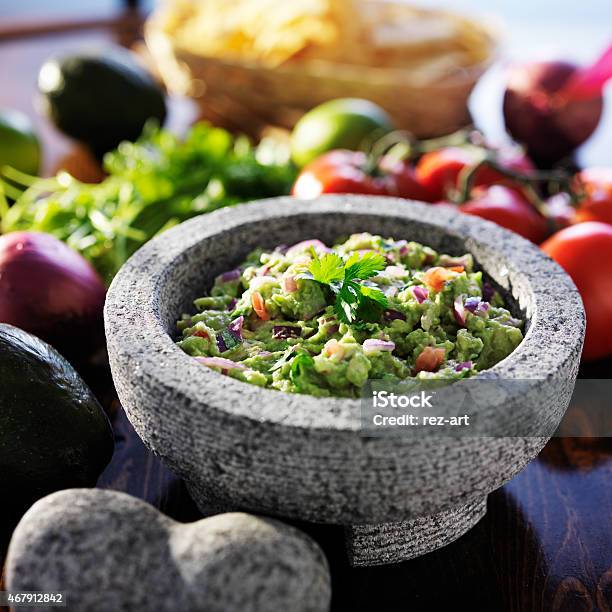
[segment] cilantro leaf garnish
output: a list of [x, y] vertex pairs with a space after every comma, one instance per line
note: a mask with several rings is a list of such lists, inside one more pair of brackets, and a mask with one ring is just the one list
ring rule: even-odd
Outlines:
[[382, 291], [372, 283], [363, 282], [375, 275], [386, 267], [385, 259], [380, 253], [368, 252], [361, 255], [356, 252], [350, 255], [346, 261], [336, 253], [329, 253], [320, 258], [313, 250], [312, 255], [313, 259], [309, 266], [308, 271], [297, 277], [312, 280], [328, 287], [335, 294], [334, 309], [339, 321], [349, 324], [358, 320], [374, 322], [380, 319], [381, 313], [388, 305], [386, 297]]
[[360, 279], [365, 280], [375, 275], [386, 267], [385, 258], [378, 252], [367, 252], [361, 255], [355, 251], [345, 263], [345, 280]]
[[327, 253], [321, 258], [319, 258], [313, 248], [313, 259], [308, 270], [308, 277], [322, 284], [330, 284], [343, 281], [345, 276], [345, 265], [343, 259], [338, 255], [334, 253]]

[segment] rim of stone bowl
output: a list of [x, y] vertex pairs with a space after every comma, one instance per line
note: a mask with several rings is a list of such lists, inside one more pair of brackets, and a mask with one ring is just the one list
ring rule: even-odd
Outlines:
[[[473, 253], [478, 264], [484, 254], [499, 261], [496, 271], [483, 267], [484, 272], [515, 300], [529, 323], [523, 342], [506, 358], [473, 378], [526, 380], [525, 390], [554, 375], [580, 353], [585, 332], [585, 317], [580, 296], [570, 277], [535, 245], [516, 234], [485, 220], [427, 204], [387, 196], [325, 196], [308, 202], [286, 197], [256, 201], [202, 215], [170, 229], [147, 243], [126, 262], [110, 285], [105, 307], [105, 327], [114, 376], [134, 373], [128, 384], [140, 384], [146, 379], [152, 390], [177, 399], [177, 405], [187, 405], [196, 414], [212, 409], [222, 411], [224, 415], [275, 423], [284, 427], [355, 431], [360, 429], [360, 399], [321, 398], [263, 388], [236, 380], [203, 366], [182, 351], [174, 342], [171, 327], [184, 311], [166, 313], [160, 297], [170, 282], [169, 270], [176, 276], [194, 264], [188, 254], [204, 242], [225, 241], [242, 228], [247, 231], [256, 224], [289, 227], [310, 218], [350, 214], [351, 222], [376, 218], [386, 221], [410, 222], [462, 242], [466, 252]], [[240, 262], [253, 247], [239, 241], [240, 248], [210, 274], [210, 279]], [[298, 232], [303, 239], [315, 238], [304, 225]], [[116, 363], [121, 363], [122, 373], [118, 373]], [[392, 235], [396, 239], [413, 237]]]

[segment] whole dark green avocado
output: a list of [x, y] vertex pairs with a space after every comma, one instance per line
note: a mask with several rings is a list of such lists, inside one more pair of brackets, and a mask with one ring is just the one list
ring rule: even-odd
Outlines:
[[49, 345], [30, 334], [8, 324], [0, 324], [0, 488], [1, 512], [16, 519], [36, 500], [52, 492], [66, 488], [94, 486], [99, 476], [110, 460], [114, 446], [113, 433], [107, 417], [99, 403], [69, 362]]
[[38, 80], [38, 88], [42, 98], [43, 110], [60, 130], [72, 137], [86, 143], [98, 157], [114, 148], [123, 140], [134, 140], [139, 137], [147, 120], [153, 118], [162, 124], [166, 116], [166, 106], [164, 93], [156, 81], [136, 60], [132, 53], [119, 47], [53, 57], [46, 61], [40, 69]]

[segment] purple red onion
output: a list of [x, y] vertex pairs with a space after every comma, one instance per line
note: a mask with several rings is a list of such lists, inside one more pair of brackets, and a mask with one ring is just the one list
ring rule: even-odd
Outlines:
[[241, 343], [243, 339], [242, 334], [242, 328], [244, 320], [244, 316], [240, 316], [229, 324], [227, 330], [216, 334], [216, 340], [218, 349], [222, 353]]
[[390, 321], [395, 320], [401, 320], [405, 321], [406, 320], [406, 316], [401, 312], [393, 309], [386, 309], [383, 314], [386, 320]]
[[419, 304], [423, 303], [424, 301], [428, 299], [429, 295], [429, 291], [424, 287], [417, 285], [410, 288], [411, 292]]
[[14, 232], [0, 236], [0, 323], [8, 323], [38, 336], [68, 356], [79, 357], [92, 350], [103, 341], [103, 319], [102, 315], [106, 290], [101, 278], [87, 261], [78, 253], [56, 238], [48, 234], [35, 232]]
[[394, 246], [395, 248], [399, 248], [399, 253], [400, 255], [404, 255], [408, 254], [409, 250], [408, 244], [406, 240], [400, 240], [396, 242], [395, 242]]
[[459, 372], [465, 369], [471, 369], [473, 368], [473, 364], [471, 360], [467, 360], [469, 361], [462, 362], [457, 364], [454, 368], [456, 372]]
[[479, 306], [481, 302], [481, 298], [479, 296], [477, 297], [468, 297], [465, 301], [464, 305], [466, 309], [473, 313], [476, 311]]
[[395, 348], [395, 343], [391, 341], [380, 340], [376, 339], [366, 339], [363, 343], [363, 348], [365, 355], [381, 351], [392, 352]]
[[464, 296], [460, 295], [455, 298], [453, 306], [453, 311], [454, 317], [458, 324], [465, 327], [466, 319], [466, 314], [464, 304], [463, 302]]
[[228, 326], [228, 330], [235, 335], [238, 339], [242, 340], [242, 330], [244, 322], [244, 316], [240, 316], [232, 321]]
[[234, 269], [224, 273], [219, 276], [219, 280], [224, 283], [232, 282], [240, 278], [242, 273], [240, 269]]
[[474, 314], [481, 316], [485, 314], [488, 310], [490, 306], [488, 302], [482, 301], [482, 299], [479, 295], [478, 297], [468, 297], [465, 301], [464, 305], [467, 310]]
[[281, 339], [296, 338], [301, 336], [301, 328], [297, 326], [274, 326], [272, 332], [272, 338], [277, 339]]

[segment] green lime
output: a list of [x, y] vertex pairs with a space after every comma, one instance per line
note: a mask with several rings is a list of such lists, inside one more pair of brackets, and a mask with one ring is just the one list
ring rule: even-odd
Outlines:
[[39, 141], [33, 129], [31, 121], [24, 113], [11, 109], [0, 109], [0, 169], [6, 165], [10, 166], [27, 174], [35, 175], [39, 172], [41, 154]]
[[327, 151], [335, 149], [344, 149], [357, 150], [369, 144], [377, 138], [393, 130], [394, 126], [390, 116], [379, 106], [367, 100], [350, 98], [328, 101], [307, 112], [294, 127], [291, 138], [292, 159], [300, 168]]

